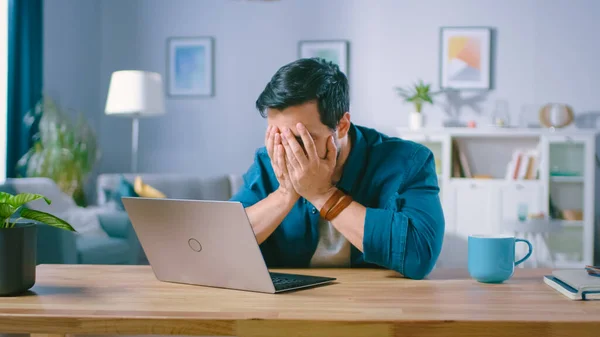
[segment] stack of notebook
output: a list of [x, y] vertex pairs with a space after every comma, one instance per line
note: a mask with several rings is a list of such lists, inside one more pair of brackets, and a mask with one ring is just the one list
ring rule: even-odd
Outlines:
[[546, 275], [544, 278], [544, 282], [548, 285], [572, 300], [600, 300], [600, 268], [589, 266], [584, 269], [572, 269], [556, 270], [552, 272], [552, 275]]

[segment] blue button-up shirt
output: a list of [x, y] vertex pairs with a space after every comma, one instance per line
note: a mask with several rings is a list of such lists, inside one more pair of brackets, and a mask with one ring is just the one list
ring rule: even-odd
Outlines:
[[[342, 176], [336, 187], [346, 193], [351, 195], [355, 201], [367, 208], [364, 224], [363, 253], [353, 246], [351, 252], [351, 267], [376, 266], [394, 270], [409, 278], [420, 279], [428, 275], [435, 265], [442, 246], [445, 226], [443, 211], [439, 197], [439, 189], [433, 154], [428, 148], [420, 144], [385, 135], [372, 129], [352, 124], [350, 130], [351, 150], [343, 169]], [[261, 245], [261, 250], [268, 268], [286, 267], [293, 268], [307, 268], [319, 242], [319, 211], [305, 199], [300, 198], [277, 229]], [[246, 208], [258, 202], [277, 189], [279, 185], [271, 165], [266, 149], [262, 147], [256, 151], [254, 162], [244, 176], [244, 185], [230, 200], [241, 202]]]

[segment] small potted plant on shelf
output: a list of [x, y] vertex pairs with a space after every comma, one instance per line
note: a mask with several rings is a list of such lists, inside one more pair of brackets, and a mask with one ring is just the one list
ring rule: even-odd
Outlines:
[[75, 232], [74, 228], [67, 222], [53, 215], [24, 207], [24, 205], [35, 200], [42, 199], [48, 204], [52, 203], [49, 199], [39, 194], [23, 193], [15, 195], [0, 191], [0, 296], [20, 294], [28, 290], [35, 284], [37, 234], [36, 224], [44, 224]]
[[405, 88], [396, 88], [398, 95], [402, 97], [405, 101], [414, 104], [414, 111], [409, 112], [409, 126], [411, 130], [420, 129], [423, 125], [423, 120], [422, 109], [424, 104], [427, 103], [433, 104], [433, 97], [440, 92], [430, 92], [430, 85], [425, 83], [420, 79], [419, 82], [412, 85], [412, 86]]

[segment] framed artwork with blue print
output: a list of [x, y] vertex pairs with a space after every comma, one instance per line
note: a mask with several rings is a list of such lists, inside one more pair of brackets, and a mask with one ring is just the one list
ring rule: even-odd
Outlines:
[[344, 73], [349, 78], [349, 41], [343, 40], [303, 40], [298, 42], [298, 58], [322, 58], [339, 66], [340, 71]]
[[192, 97], [197, 96], [214, 96], [214, 38], [210, 37], [172, 37], [167, 40], [167, 94], [170, 96]]

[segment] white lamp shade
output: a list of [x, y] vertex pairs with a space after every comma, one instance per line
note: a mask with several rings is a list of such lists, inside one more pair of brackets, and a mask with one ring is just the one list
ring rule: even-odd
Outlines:
[[116, 71], [111, 76], [107, 100], [105, 109], [105, 113], [109, 115], [136, 115], [140, 117], [161, 115], [165, 113], [165, 107], [162, 78], [160, 74], [152, 72], [138, 71], [126, 70], [128, 71]]

